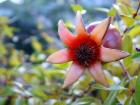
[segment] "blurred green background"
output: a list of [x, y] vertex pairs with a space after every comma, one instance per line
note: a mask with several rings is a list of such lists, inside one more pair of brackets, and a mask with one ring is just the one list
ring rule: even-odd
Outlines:
[[[139, 5], [139, 1], [135, 0], [0, 0], [0, 105], [140, 105], [138, 100], [140, 99], [140, 94], [139, 96], [140, 88], [139, 84], [140, 82], [139, 76], [140, 68], [140, 52], [136, 51], [136, 48], [140, 48], [140, 24]], [[67, 69], [71, 63], [61, 64], [55, 64], [53, 65], [46, 62], [46, 58], [51, 54], [56, 51], [64, 47], [63, 43], [59, 39], [57, 31], [57, 26], [58, 20], [63, 19], [67, 27], [73, 32], [74, 30], [75, 19], [75, 15], [76, 11], [80, 11], [83, 15], [85, 26], [94, 21], [98, 21], [103, 19], [109, 16], [114, 16], [115, 18], [114, 24], [118, 29], [121, 33], [123, 39], [122, 48], [123, 50], [127, 51], [132, 55], [124, 59], [123, 63], [131, 77], [131, 80], [128, 80], [124, 75], [121, 67], [118, 62], [109, 63], [104, 65], [104, 70], [109, 82], [112, 87], [106, 88], [96, 83], [87, 73], [80, 78], [80, 80], [67, 90], [63, 90], [61, 87], [63, 83], [65, 75]], [[133, 88], [136, 92], [132, 93]]]

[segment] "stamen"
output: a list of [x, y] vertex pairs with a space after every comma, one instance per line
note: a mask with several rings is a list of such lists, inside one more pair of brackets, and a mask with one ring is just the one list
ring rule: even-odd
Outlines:
[[77, 63], [82, 66], [87, 67], [88, 67], [92, 64], [98, 60], [99, 60], [99, 54], [100, 56], [99, 52], [100, 54], [99, 48], [95, 41], [93, 39], [89, 39], [91, 38], [87, 36], [86, 37], [82, 37], [77, 39], [71, 47], [70, 50], [70, 55], [76, 63]]

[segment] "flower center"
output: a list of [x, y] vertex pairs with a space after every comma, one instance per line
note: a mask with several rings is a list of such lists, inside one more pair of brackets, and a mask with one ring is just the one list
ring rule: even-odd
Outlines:
[[99, 48], [95, 41], [88, 36], [78, 36], [75, 41], [74, 41], [70, 47], [70, 55], [73, 60], [73, 61], [82, 66], [87, 67], [88, 67], [92, 64], [98, 60], [99, 60], [100, 52], [100, 46]]

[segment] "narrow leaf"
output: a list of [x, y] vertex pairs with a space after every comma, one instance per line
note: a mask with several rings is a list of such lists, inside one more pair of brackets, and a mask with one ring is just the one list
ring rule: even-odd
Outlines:
[[121, 18], [126, 25], [128, 27], [132, 26], [134, 23], [135, 22], [134, 19], [130, 17], [125, 15], [121, 15]]
[[139, 77], [138, 77], [136, 82], [135, 91], [134, 98], [136, 105], [140, 105], [140, 74]]

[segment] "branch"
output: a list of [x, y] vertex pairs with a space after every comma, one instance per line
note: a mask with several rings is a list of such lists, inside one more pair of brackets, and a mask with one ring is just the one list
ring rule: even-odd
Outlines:
[[92, 87], [92, 83], [93, 85], [92, 81], [87, 88], [79, 95], [76, 95], [72, 97], [72, 101], [74, 101], [78, 98], [83, 97], [86, 93], [90, 92], [89, 91]]
[[[133, 14], [132, 18], [135, 19], [135, 18], [138, 14], [140, 7], [140, 0], [137, 1], [139, 2], [136, 12]], [[128, 27], [126, 27], [123, 33], [126, 33], [128, 31]]]
[[131, 80], [131, 77], [123, 63], [120, 61], [119, 62], [119, 63], [123, 71], [124, 75], [124, 76], [128, 78], [128, 80]]
[[140, 7], [140, 0], [138, 0], [139, 4], [137, 8], [136, 13], [133, 14], [133, 18], [135, 18], [138, 14]]

